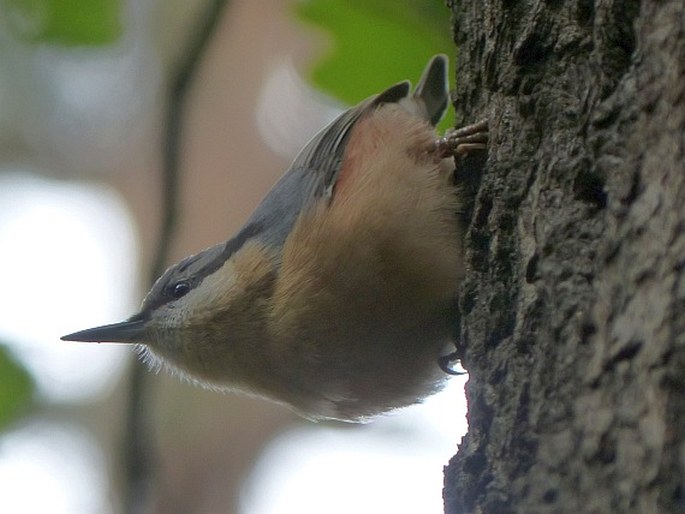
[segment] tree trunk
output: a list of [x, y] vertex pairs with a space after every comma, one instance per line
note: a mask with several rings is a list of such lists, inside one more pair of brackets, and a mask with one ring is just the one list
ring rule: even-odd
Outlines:
[[484, 0], [452, 2], [458, 51], [456, 103], [458, 118], [464, 122], [490, 118], [490, 151], [476, 195], [466, 243], [469, 270], [460, 295], [462, 362], [471, 375], [467, 386], [469, 430], [445, 472], [445, 501], [447, 513], [666, 513], [685, 512], [685, 32], [685, 3], [681, 0], [644, 1], [590, 0]]

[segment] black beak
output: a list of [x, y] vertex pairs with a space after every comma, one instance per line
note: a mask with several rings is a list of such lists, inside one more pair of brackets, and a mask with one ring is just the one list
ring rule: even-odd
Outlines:
[[135, 316], [126, 321], [88, 329], [63, 336], [59, 339], [65, 341], [92, 342], [143, 343], [147, 320]]

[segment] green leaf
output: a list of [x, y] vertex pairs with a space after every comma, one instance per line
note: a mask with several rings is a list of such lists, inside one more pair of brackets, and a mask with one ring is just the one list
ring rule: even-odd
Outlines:
[[449, 23], [450, 15], [442, 0], [304, 0], [297, 5], [297, 13], [299, 18], [326, 31], [332, 39], [332, 48], [315, 67], [312, 73], [312, 81], [318, 87], [351, 105], [401, 80], [409, 79], [416, 83], [429, 58], [437, 53], [454, 54], [454, 45], [451, 40]]
[[30, 402], [33, 394], [34, 384], [28, 371], [12, 358], [5, 347], [0, 346], [0, 429], [6, 427]]
[[329, 32], [332, 39], [333, 48], [316, 66], [312, 75], [316, 85], [350, 103], [406, 78], [419, 75], [428, 59], [434, 54], [449, 51], [450, 47], [448, 13], [441, 0], [309, 0], [299, 3], [297, 11], [300, 18]]
[[21, 38], [32, 42], [58, 44], [69, 46], [91, 46], [111, 43], [119, 37], [122, 31], [120, 18], [121, 12], [121, 0], [0, 0], [0, 4], [12, 30]]

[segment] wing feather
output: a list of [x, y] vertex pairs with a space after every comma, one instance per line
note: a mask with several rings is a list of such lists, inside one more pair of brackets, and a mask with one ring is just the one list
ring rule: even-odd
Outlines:
[[237, 236], [238, 239], [244, 231], [254, 237], [259, 237], [265, 244], [275, 247], [282, 245], [300, 213], [320, 198], [329, 199], [334, 195], [335, 186], [345, 154], [347, 142], [354, 127], [360, 119], [384, 104], [397, 103], [434, 124], [442, 117], [448, 102], [447, 77], [447, 56], [437, 54], [427, 65], [415, 93], [411, 95], [411, 82], [404, 81], [394, 85], [343, 113], [311, 139], [299, 153], [289, 168], [263, 200]]

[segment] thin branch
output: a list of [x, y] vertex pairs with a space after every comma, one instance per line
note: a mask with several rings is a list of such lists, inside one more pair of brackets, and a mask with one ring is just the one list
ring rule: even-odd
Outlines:
[[[211, 0], [193, 32], [184, 58], [176, 69], [170, 82], [163, 149], [162, 189], [163, 193], [163, 217], [156, 252], [150, 268], [150, 284], [160, 275], [168, 262], [171, 245], [175, 232], [179, 210], [180, 143], [182, 138], [186, 99], [205, 51], [214, 34], [228, 0]], [[123, 497], [124, 513], [137, 514], [150, 511], [154, 478], [153, 472], [155, 460], [150, 434], [149, 375], [144, 365], [137, 361], [133, 365], [128, 395], [127, 412], [124, 440], [124, 476]]]

